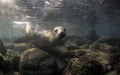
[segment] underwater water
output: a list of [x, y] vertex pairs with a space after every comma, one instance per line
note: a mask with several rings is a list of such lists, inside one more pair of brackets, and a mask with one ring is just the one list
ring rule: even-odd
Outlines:
[[120, 75], [120, 20], [120, 0], [0, 0], [0, 75]]

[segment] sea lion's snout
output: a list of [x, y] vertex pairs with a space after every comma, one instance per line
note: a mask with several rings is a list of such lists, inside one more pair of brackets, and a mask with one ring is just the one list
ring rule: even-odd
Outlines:
[[57, 39], [61, 39], [65, 37], [66, 35], [66, 29], [65, 28], [61, 26], [58, 26], [54, 28], [54, 32], [56, 36]]
[[59, 35], [59, 36], [61, 39], [65, 37], [66, 36], [66, 32], [61, 32]]

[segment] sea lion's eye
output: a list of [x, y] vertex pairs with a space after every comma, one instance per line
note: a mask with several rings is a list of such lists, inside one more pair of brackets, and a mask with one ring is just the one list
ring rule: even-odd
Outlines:
[[55, 32], [57, 32], [57, 29], [55, 29]]

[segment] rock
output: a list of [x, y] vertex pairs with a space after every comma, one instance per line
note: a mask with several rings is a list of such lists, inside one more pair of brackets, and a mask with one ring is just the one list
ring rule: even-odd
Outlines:
[[11, 60], [14, 56], [19, 55], [19, 53], [20, 52], [16, 51], [10, 49], [7, 49], [7, 51], [6, 55], [7, 59]]
[[56, 46], [54, 49], [56, 52], [59, 51], [59, 53], [65, 54], [66, 53], [69, 51], [66, 47], [62, 46]]
[[6, 49], [14, 49], [14, 43], [10, 42], [8, 44], [8, 42], [4, 44]]
[[20, 56], [19, 55], [15, 55], [11, 60], [12, 69], [16, 72], [19, 72], [19, 68]]
[[82, 58], [73, 58], [69, 63], [67, 67], [65, 75], [104, 75], [104, 71], [102, 65], [98, 62], [94, 60], [88, 59], [84, 58], [86, 59]]
[[[88, 47], [92, 49], [97, 49], [104, 50], [108, 47], [108, 45], [115, 46], [120, 46], [120, 39], [116, 37], [104, 36], [100, 38], [94, 42]], [[104, 49], [104, 48], [105, 48], [105, 49]]]
[[63, 39], [61, 43], [63, 44], [71, 50], [71, 49], [74, 50], [72, 49], [77, 49], [81, 47], [82, 46], [87, 45], [85, 44], [89, 44], [89, 42], [88, 38], [79, 36], [71, 35], [66, 36], [64, 39]]
[[21, 53], [25, 50], [29, 48], [32, 48], [34, 46], [29, 43], [6, 43], [5, 46], [7, 49], [10, 49], [14, 51], [19, 51]]
[[0, 53], [3, 53], [1, 54], [6, 55], [7, 50], [6, 49], [4, 46], [3, 42], [0, 38]]
[[96, 41], [90, 45], [89, 46], [90, 49], [100, 49], [100, 43], [97, 41]]
[[120, 43], [120, 39], [118, 37], [110, 36], [105, 36], [101, 37], [99, 40], [98, 38], [98, 42], [102, 43], [106, 43], [110, 45], [114, 45], [113, 46]]
[[16, 50], [22, 52], [27, 49], [33, 47], [30, 43], [14, 43], [14, 50]]
[[[102, 63], [103, 68], [106, 70], [107, 70], [109, 66], [108, 55], [109, 54], [105, 53], [102, 51], [94, 49], [76, 49], [78, 50], [74, 50], [70, 51], [69, 55], [73, 55], [72, 58], [79, 58], [79, 57], [83, 58], [87, 58], [98, 61], [101, 65]], [[70, 60], [70, 59], [69, 58], [69, 60]]]
[[82, 49], [86, 49], [89, 48], [89, 44], [86, 44], [79, 47]]
[[70, 50], [79, 49], [79, 46], [75, 43], [71, 41], [67, 41], [65, 44], [66, 47]]
[[0, 75], [3, 75], [3, 73], [4, 72], [0, 71]]
[[20, 73], [18, 72], [14, 72], [14, 74], [12, 75], [20, 75]]
[[9, 60], [6, 58], [0, 53], [0, 71], [4, 72], [2, 73], [7, 73], [12, 72], [12, 67]]
[[49, 53], [47, 53], [42, 50], [36, 48], [32, 48], [27, 50], [21, 54], [20, 65], [20, 73], [23, 75], [59, 75], [58, 71], [58, 67], [56, 62], [52, 57], [47, 54]]
[[101, 43], [99, 49], [105, 52], [108, 51], [113, 48], [113, 46], [106, 43]]
[[110, 71], [110, 72], [105, 75], [116, 75], [116, 72], [114, 71]]
[[120, 62], [117, 66], [116, 64], [117, 67], [115, 68], [116, 74], [116, 75], [120, 75]]

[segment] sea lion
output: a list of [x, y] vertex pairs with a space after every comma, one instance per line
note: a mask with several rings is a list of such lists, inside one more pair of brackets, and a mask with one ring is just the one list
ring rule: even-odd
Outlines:
[[29, 34], [31, 33], [27, 34], [30, 36], [28, 37], [31, 37], [33, 41], [31, 42], [35, 44], [41, 45], [44, 46], [42, 45], [47, 46], [53, 44], [57, 42], [63, 38], [65, 37], [66, 33], [65, 27], [64, 29], [62, 26], [58, 26], [56, 27], [52, 30], [45, 30], [39, 31], [40, 30], [35, 31], [37, 30], [30, 31], [33, 33]]
[[40, 30], [34, 27], [29, 23], [27, 23], [25, 27], [26, 36], [23, 36], [25, 37], [17, 40], [16, 39], [17, 44], [19, 42], [23, 42], [28, 41], [36, 45], [43, 46], [48, 46], [57, 42], [64, 38], [66, 35], [66, 29], [64, 27], [60, 26], [56, 26], [54, 29], [50, 30], [44, 30], [46, 29]]

